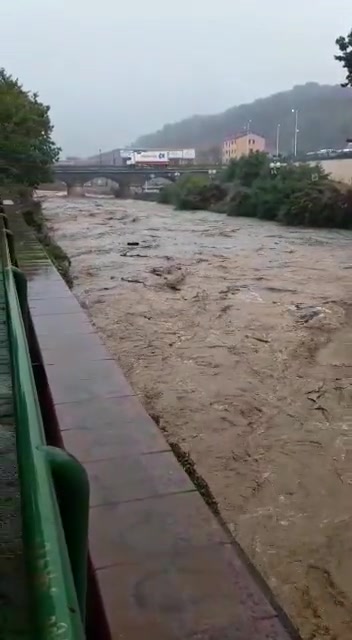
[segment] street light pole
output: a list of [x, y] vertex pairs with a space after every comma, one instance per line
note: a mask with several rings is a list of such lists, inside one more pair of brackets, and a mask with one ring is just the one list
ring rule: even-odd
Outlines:
[[249, 138], [250, 130], [250, 126], [252, 122], [250, 119], [247, 123], [247, 155], [249, 155]]
[[276, 144], [276, 156], [279, 157], [280, 145], [280, 136], [281, 124], [278, 124], [277, 127]]
[[297, 156], [298, 140], [298, 135], [299, 131], [298, 126], [298, 119], [299, 113], [298, 109], [292, 109], [292, 113], [296, 114], [295, 115], [295, 124], [294, 141], [293, 148], [295, 158]]

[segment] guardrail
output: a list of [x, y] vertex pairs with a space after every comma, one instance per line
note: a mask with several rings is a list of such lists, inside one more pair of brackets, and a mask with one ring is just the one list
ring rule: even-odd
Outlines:
[[87, 570], [87, 544], [89, 489], [87, 477], [83, 468], [76, 460], [63, 450], [47, 445], [40, 407], [33, 374], [26, 333], [27, 300], [26, 296], [27, 284], [24, 274], [16, 267], [13, 238], [5, 214], [0, 214], [0, 235], [2, 266], [5, 290], [16, 424], [17, 453], [21, 492], [24, 549], [27, 571], [35, 640], [84, 640], [84, 634]]
[[95, 166], [91, 165], [54, 165], [53, 170], [54, 177], [58, 178], [64, 175], [92, 175], [95, 177], [106, 177], [105, 174], [120, 176], [121, 175], [131, 175], [153, 173], [156, 175], [164, 175], [168, 173], [184, 175], [202, 173], [213, 174], [221, 171], [225, 167], [220, 165], [216, 166], [186, 165], [149, 166], [147, 165], [142, 166], [130, 165], [99, 165]]

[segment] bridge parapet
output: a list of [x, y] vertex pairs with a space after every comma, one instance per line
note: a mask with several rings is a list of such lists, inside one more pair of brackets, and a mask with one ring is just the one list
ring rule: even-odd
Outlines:
[[100, 177], [109, 179], [117, 182], [123, 178], [130, 181], [136, 178], [150, 179], [153, 177], [163, 177], [167, 179], [174, 180], [185, 174], [206, 175], [212, 175], [218, 170], [213, 168], [190, 166], [186, 167], [148, 168], [144, 167], [142, 168], [118, 167], [111, 165], [101, 165], [97, 166], [83, 165], [62, 165], [56, 164], [53, 171], [55, 178], [69, 183], [73, 180], [86, 182]]

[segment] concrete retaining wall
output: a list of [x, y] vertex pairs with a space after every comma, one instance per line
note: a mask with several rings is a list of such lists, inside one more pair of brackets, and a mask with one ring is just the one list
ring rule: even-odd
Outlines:
[[344, 182], [352, 185], [352, 159], [342, 159], [324, 160], [320, 162], [312, 162], [309, 164], [313, 165], [320, 164], [326, 172], [330, 174], [332, 178], [338, 181]]

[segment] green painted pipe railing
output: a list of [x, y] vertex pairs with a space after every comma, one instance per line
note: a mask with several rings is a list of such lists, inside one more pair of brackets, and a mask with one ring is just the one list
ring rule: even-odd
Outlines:
[[87, 543], [89, 488], [87, 477], [83, 467], [63, 450], [47, 446], [40, 408], [30, 358], [25, 327], [27, 308], [25, 276], [13, 264], [15, 259], [13, 239], [9, 233], [5, 217], [1, 214], [0, 223], [2, 265], [6, 296], [8, 330], [10, 347], [16, 421], [17, 453], [21, 490], [23, 537], [30, 593], [32, 600], [33, 624], [33, 639], [38, 640], [83, 640], [85, 636], [84, 630], [87, 572]]

